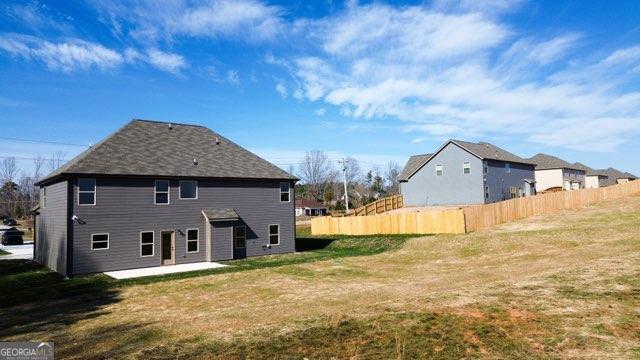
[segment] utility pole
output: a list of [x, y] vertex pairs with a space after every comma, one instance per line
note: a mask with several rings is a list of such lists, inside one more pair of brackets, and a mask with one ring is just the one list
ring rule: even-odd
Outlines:
[[337, 161], [342, 165], [343, 176], [344, 186], [344, 193], [346, 210], [348, 213], [349, 209], [348, 195], [347, 188], [347, 184], [346, 171], [347, 169], [346, 164], [346, 160], [344, 157], [341, 161]]

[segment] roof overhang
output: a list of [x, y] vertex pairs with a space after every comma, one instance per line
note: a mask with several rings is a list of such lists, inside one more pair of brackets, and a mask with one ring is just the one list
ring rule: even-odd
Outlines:
[[234, 211], [236, 210], [229, 208], [224, 209], [203, 209], [202, 212], [203, 215], [208, 222], [220, 222], [235, 221], [239, 220], [239, 215]]

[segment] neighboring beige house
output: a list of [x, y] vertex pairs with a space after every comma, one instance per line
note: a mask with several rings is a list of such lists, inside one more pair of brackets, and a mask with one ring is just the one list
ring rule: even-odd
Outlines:
[[606, 175], [607, 179], [604, 181], [602, 186], [608, 186], [627, 182], [639, 179], [634, 175], [630, 173], [626, 172], [622, 172], [616, 169], [612, 168], [602, 170], [598, 170]]
[[536, 188], [539, 192], [551, 190], [573, 190], [585, 188], [585, 179], [586, 171], [581, 169], [575, 165], [556, 157], [545, 154], [538, 154], [526, 160], [528, 160], [536, 164], [535, 173]]
[[596, 170], [589, 167], [581, 163], [577, 162], [573, 164], [586, 172], [585, 177], [585, 188], [597, 188], [605, 186], [605, 182], [609, 178], [603, 170]]

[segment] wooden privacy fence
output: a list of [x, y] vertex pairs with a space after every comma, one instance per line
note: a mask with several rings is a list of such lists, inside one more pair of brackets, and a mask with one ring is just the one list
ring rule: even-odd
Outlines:
[[490, 204], [470, 206], [458, 209], [448, 210], [412, 212], [393, 214], [382, 214], [366, 216], [355, 216], [336, 218], [328, 217], [314, 218], [311, 223], [312, 235], [335, 235], [340, 234], [351, 235], [396, 234], [434, 234], [443, 233], [460, 234], [489, 228], [496, 225], [537, 215], [547, 214], [566, 209], [577, 209], [601, 201], [615, 199], [635, 194], [640, 193], [640, 180], [601, 188], [576, 190], [542, 194], [530, 197], [518, 198]]
[[547, 214], [567, 209], [577, 209], [598, 202], [620, 198], [640, 193], [640, 181], [634, 181], [615, 185], [608, 187], [546, 193], [530, 197], [518, 198], [490, 204], [470, 206], [463, 208], [467, 232], [485, 229], [500, 224], [538, 215]]
[[351, 215], [359, 216], [363, 216], [382, 213], [403, 207], [403, 199], [401, 195], [394, 196], [383, 198], [376, 201], [368, 204], [356, 209]]
[[340, 218], [324, 217], [312, 219], [311, 228], [313, 235], [335, 235], [339, 234], [348, 235], [400, 234], [432, 234], [443, 233], [458, 234], [465, 233], [464, 213], [462, 209], [449, 210], [399, 213], [395, 214], [383, 214], [364, 216], [338, 217]]

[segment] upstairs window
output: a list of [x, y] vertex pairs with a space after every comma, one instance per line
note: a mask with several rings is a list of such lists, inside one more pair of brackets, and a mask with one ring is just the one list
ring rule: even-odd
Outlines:
[[91, 178], [78, 178], [78, 205], [96, 205], [96, 180]]
[[280, 240], [279, 225], [275, 224], [273, 225], [269, 225], [269, 245], [279, 245]]
[[199, 229], [188, 229], [187, 232], [187, 253], [194, 253], [199, 251]]
[[197, 181], [193, 180], [184, 180], [179, 182], [180, 189], [179, 196], [180, 199], [197, 199], [198, 197], [198, 190]]
[[140, 232], [140, 253], [141, 257], [152, 257], [154, 254], [154, 232], [152, 231]]
[[281, 184], [280, 182], [280, 201], [283, 202], [290, 202], [290, 184], [286, 182], [282, 182]]
[[246, 226], [242, 225], [239, 225], [234, 227], [234, 248], [239, 249], [245, 248], [246, 246]]
[[471, 166], [470, 162], [464, 162], [463, 165], [463, 173], [465, 174], [469, 174], [470, 172]]
[[443, 174], [443, 165], [436, 165], [435, 168], [436, 176], [442, 176]]
[[485, 161], [484, 166], [484, 175], [487, 175], [489, 170], [488, 164]]
[[169, 191], [170, 187], [169, 184], [169, 180], [155, 180], [155, 204], [159, 204], [161, 205], [165, 204], [169, 204], [170, 200], [170, 196]]
[[109, 236], [108, 232], [103, 234], [92, 234], [91, 237], [91, 249], [94, 250], [104, 250], [109, 249]]
[[505, 163], [505, 171], [506, 173], [510, 173], [511, 171], [510, 165], [509, 163]]

